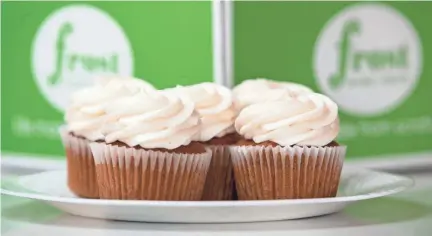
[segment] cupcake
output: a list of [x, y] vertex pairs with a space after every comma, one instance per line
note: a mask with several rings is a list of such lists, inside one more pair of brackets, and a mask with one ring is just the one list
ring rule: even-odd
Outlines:
[[104, 106], [121, 97], [128, 96], [142, 90], [151, 90], [155, 89], [151, 85], [144, 81], [139, 79], [131, 78], [102, 77], [96, 78], [94, 86], [82, 89], [73, 94], [71, 104], [66, 111], [65, 118], [66, 124], [60, 128], [60, 132], [63, 144], [66, 152], [67, 166], [67, 176], [68, 186], [73, 193], [81, 197], [90, 198], [98, 198], [99, 196], [96, 184], [96, 179], [94, 161], [89, 146], [90, 142], [104, 140], [104, 136], [101, 132], [100, 128], [105, 119]]
[[339, 131], [338, 107], [334, 102], [324, 95], [312, 93], [288, 99], [258, 103], [248, 106], [241, 111], [235, 122], [235, 127], [238, 133], [244, 138], [230, 148], [232, 157], [238, 196], [240, 200], [289, 199], [334, 197], [337, 193], [341, 170], [346, 151], [346, 147], [338, 144], [335, 140]]
[[237, 142], [237, 135], [234, 128], [234, 123], [237, 113], [234, 106], [232, 92], [226, 87], [212, 83], [202, 83], [200, 84], [179, 88], [183, 96], [186, 96], [193, 101], [196, 110], [200, 116], [201, 122], [201, 128], [198, 140], [212, 150], [212, 158], [205, 185], [202, 200], [233, 200], [234, 183], [232, 165], [230, 154], [228, 146]]
[[233, 91], [235, 97], [235, 101], [236, 107], [240, 110], [249, 105], [261, 102], [270, 101], [275, 101], [283, 99], [292, 97], [296, 97], [303, 94], [313, 93], [313, 90], [303, 85], [291, 82], [274, 81], [267, 79], [260, 78], [256, 79], [252, 79], [246, 80], [241, 83], [234, 88]]
[[179, 97], [176, 93], [168, 91], [154, 91], [146, 93], [139, 93], [133, 96], [125, 97], [112, 102], [106, 108], [107, 119], [102, 128], [102, 133], [105, 137], [104, 141], [90, 144], [96, 167], [97, 182], [99, 189], [99, 196], [103, 199], [166, 200], [201, 200], [206, 176], [211, 159], [211, 151], [197, 141], [199, 135], [200, 123], [199, 115], [194, 111], [194, 105], [192, 101]]

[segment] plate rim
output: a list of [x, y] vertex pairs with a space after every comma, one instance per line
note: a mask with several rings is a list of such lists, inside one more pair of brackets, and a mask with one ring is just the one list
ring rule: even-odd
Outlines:
[[[104, 205], [117, 206], [131, 206], [162, 207], [175, 207], [179, 208], [186, 207], [232, 207], [269, 206], [290, 205], [309, 204], [332, 203], [345, 203], [371, 199], [395, 194], [406, 190], [414, 186], [415, 182], [411, 177], [389, 173], [378, 171], [356, 168], [345, 168], [343, 172], [355, 170], [355, 173], [372, 173], [396, 177], [402, 180], [405, 184], [395, 188], [371, 193], [352, 196], [347, 196], [327, 198], [292, 199], [270, 200], [225, 201], [167, 201], [145, 200], [124, 200], [102, 199], [97, 199], [75, 198], [59, 196], [53, 196], [41, 193], [27, 193], [4, 189], [3, 184], [0, 189], [0, 193], [6, 195], [53, 203], [61, 203], [87, 205], [95, 205], [100, 206]], [[28, 175], [17, 176], [14, 178], [29, 178], [33, 176], [52, 174], [56, 172], [66, 175], [66, 170], [51, 170]]]

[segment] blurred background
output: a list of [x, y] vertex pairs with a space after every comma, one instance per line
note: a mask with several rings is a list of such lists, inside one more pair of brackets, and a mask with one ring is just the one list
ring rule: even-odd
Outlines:
[[[114, 74], [143, 78], [159, 89], [170, 87], [212, 81], [231, 87], [247, 79], [262, 78], [301, 83], [329, 96], [338, 103], [341, 122], [341, 134], [338, 141], [349, 146], [347, 164], [358, 167], [368, 167], [422, 177], [422, 185], [432, 179], [432, 107], [430, 103], [432, 84], [432, 68], [429, 64], [432, 53], [431, 2], [286, 2], [206, 1], [72, 2], [7, 1], [1, 4], [1, 148], [2, 176], [18, 175], [50, 169], [64, 168], [64, 152], [57, 129], [63, 124], [63, 114], [71, 93], [90, 84], [93, 76]], [[432, 194], [428, 185], [428, 194]]]
[[1, 144], [3, 163], [31, 166], [52, 167], [62, 164], [57, 160], [63, 160], [63, 150], [57, 130], [63, 123], [63, 113], [72, 92], [91, 83], [94, 75], [117, 74], [142, 78], [161, 88], [211, 81], [233, 86], [246, 79], [261, 77], [304, 84], [331, 97], [339, 104], [342, 130], [338, 140], [349, 146], [348, 157], [352, 163], [374, 167], [402, 167], [432, 165], [432, 109], [428, 101], [432, 80], [428, 79], [432, 74], [427, 59], [431, 54], [432, 31], [429, 27], [431, 4], [427, 2], [420, 3], [402, 2], [370, 3], [342, 2], [233, 2], [124, 2], [4, 2], [2, 6], [2, 120], [1, 124], [3, 140]]
[[402, 167], [432, 165], [432, 109], [428, 101], [432, 80], [428, 79], [432, 74], [426, 59], [431, 55], [432, 31], [429, 26], [431, 3], [391, 2], [381, 3], [329, 2], [236, 2], [231, 4], [210, 2], [85, 2], [5, 2], [2, 6], [2, 143], [1, 147], [3, 163], [47, 167], [58, 165], [65, 158], [57, 129], [63, 122], [63, 113], [72, 92], [89, 84], [96, 75], [113, 74], [143, 78], [159, 88], [210, 81], [232, 86], [246, 79], [262, 77], [276, 80], [297, 82], [308, 86], [331, 97], [339, 104], [342, 130], [338, 140], [349, 146], [348, 157], [352, 163], [374, 167]]

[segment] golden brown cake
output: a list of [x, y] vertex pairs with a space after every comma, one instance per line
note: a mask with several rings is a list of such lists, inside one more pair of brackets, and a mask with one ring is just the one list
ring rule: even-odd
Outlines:
[[150, 200], [198, 200], [201, 198], [209, 160], [210, 153], [202, 144], [195, 142], [173, 149], [147, 149], [139, 147], [130, 147], [124, 143], [116, 142], [112, 144], [96, 143], [92, 144], [93, 151], [97, 153], [98, 160], [96, 166], [97, 177], [98, 181], [100, 198], [105, 199]]
[[334, 141], [339, 131], [339, 123], [336, 104], [328, 98], [320, 94], [308, 94], [294, 98], [255, 104], [249, 106], [243, 109], [236, 120], [235, 125], [237, 132], [244, 137], [230, 148], [232, 157], [238, 196], [239, 200], [297, 199], [302, 198], [323, 198], [336, 196], [346, 148]]
[[187, 97], [194, 102], [195, 109], [200, 116], [201, 124], [199, 139], [202, 143], [212, 151], [212, 158], [204, 189], [202, 200], [233, 200], [234, 183], [231, 156], [228, 147], [236, 142], [237, 138], [233, 125], [237, 115], [237, 111], [234, 106], [234, 101], [232, 93], [229, 89], [223, 86], [212, 83], [203, 83], [199, 84], [178, 88], [179, 95]]
[[201, 144], [195, 141], [199, 135], [200, 125], [199, 115], [194, 111], [194, 105], [191, 101], [181, 98], [171, 91], [154, 91], [152, 92], [140, 93], [130, 97], [118, 99], [107, 106], [107, 116], [116, 117], [104, 123], [102, 131], [106, 135], [103, 143], [95, 142], [90, 145], [96, 164], [96, 172], [100, 198], [105, 199], [142, 200], [165, 200], [188, 201], [201, 199], [206, 178], [211, 159], [211, 151]]
[[105, 105], [121, 97], [128, 96], [142, 90], [153, 89], [151, 85], [140, 79], [128, 78], [106, 77], [96, 78], [94, 85], [80, 90], [73, 94], [71, 104], [66, 111], [65, 118], [66, 124], [60, 128], [60, 134], [65, 148], [67, 163], [67, 179], [68, 185], [71, 191], [78, 196], [86, 198], [97, 198], [99, 197], [96, 179], [94, 160], [89, 145], [90, 142], [100, 141], [104, 139], [104, 135], [102, 134], [100, 129], [103, 122], [106, 118], [103, 108]]
[[80, 197], [89, 198], [99, 198], [98, 190], [96, 182], [95, 166], [92, 154], [89, 145], [89, 140], [82, 137], [79, 137], [70, 132], [63, 131], [62, 136], [62, 141], [64, 145], [65, 149], [67, 165], [67, 184], [70, 190], [75, 194]]

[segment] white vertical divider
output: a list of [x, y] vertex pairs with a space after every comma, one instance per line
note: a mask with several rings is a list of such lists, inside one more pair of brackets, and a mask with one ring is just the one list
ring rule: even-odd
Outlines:
[[213, 78], [214, 82], [220, 84], [224, 84], [224, 76], [225, 72], [224, 65], [224, 56], [223, 23], [224, 23], [223, 16], [223, 10], [222, 6], [223, 2], [222, 0], [212, 0], [212, 36], [213, 58]]
[[233, 60], [232, 43], [232, 18], [232, 1], [226, 0], [212, 0], [212, 12], [213, 54], [213, 78], [216, 83], [224, 85], [230, 87], [233, 85], [233, 68], [232, 64]]
[[234, 54], [233, 49], [234, 42], [233, 33], [234, 25], [233, 8], [234, 2], [231, 0], [223, 1], [223, 14], [224, 22], [223, 26], [224, 32], [224, 66], [225, 72], [224, 77], [225, 83], [223, 84], [231, 88], [234, 84], [234, 72], [233, 68]]

